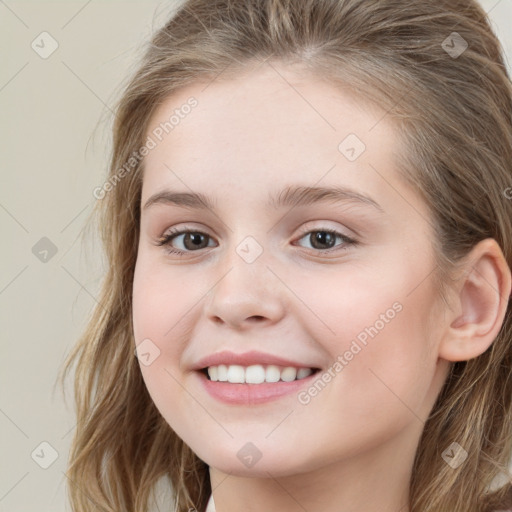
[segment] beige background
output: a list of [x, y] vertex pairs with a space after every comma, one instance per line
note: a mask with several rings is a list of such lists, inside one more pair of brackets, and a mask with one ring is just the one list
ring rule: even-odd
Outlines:
[[[70, 510], [65, 497], [65, 465], [74, 426], [72, 401], [66, 409], [60, 389], [54, 390], [56, 376], [65, 356], [84, 326], [88, 313], [94, 305], [102, 269], [98, 246], [87, 250], [78, 239], [95, 200], [91, 191], [103, 182], [109, 148], [110, 108], [149, 35], [167, 19], [177, 2], [147, 1], [29, 1], [0, 0], [0, 36], [2, 57], [0, 70], [1, 150], [0, 222], [4, 252], [0, 281], [1, 368], [0, 423], [1, 440], [0, 495], [0, 512], [42, 512]], [[483, 1], [512, 62], [512, 0]], [[44, 60], [31, 46], [34, 39], [40, 53], [52, 48], [48, 36], [39, 36], [45, 30], [58, 44], [57, 50]], [[39, 242], [44, 236], [50, 240], [57, 252], [53, 255], [44, 242]]]

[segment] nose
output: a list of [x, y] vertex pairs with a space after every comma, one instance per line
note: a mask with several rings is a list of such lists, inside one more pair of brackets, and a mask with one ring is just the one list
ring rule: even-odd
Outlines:
[[283, 285], [273, 272], [269, 270], [264, 262], [259, 260], [252, 263], [247, 263], [243, 260], [237, 261], [229, 260], [232, 264], [210, 291], [207, 295], [205, 310], [208, 319], [216, 324], [229, 326], [238, 330], [246, 330], [257, 325], [274, 324], [283, 318], [286, 310]]

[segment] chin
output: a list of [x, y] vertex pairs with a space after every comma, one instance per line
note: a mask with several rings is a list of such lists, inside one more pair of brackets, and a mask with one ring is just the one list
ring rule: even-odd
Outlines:
[[237, 461], [233, 462], [227, 462], [225, 459], [222, 461], [215, 459], [209, 466], [225, 474], [232, 476], [254, 478], [282, 477], [291, 475], [301, 473], [302, 471], [292, 467], [288, 464], [282, 461], [272, 460], [263, 461], [263, 458], [251, 467], [246, 467], [241, 463]]
[[282, 450], [278, 453], [270, 447], [259, 450], [249, 442], [243, 444], [241, 448], [220, 450], [213, 453], [210, 452], [201, 457], [200, 452], [194, 450], [203, 461], [213, 468], [226, 474], [243, 477], [261, 477], [268, 478], [269, 474], [274, 477], [280, 477], [303, 473], [308, 471], [308, 465], [306, 461], [301, 461], [289, 460], [297, 450], [292, 448], [287, 452]]

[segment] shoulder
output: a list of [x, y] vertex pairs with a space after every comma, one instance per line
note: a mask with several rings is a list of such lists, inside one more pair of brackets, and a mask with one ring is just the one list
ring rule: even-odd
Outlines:
[[[213, 494], [212, 494], [207, 504], [206, 512], [216, 512], [215, 505], [213, 499]], [[507, 510], [506, 512], [508, 512]]]

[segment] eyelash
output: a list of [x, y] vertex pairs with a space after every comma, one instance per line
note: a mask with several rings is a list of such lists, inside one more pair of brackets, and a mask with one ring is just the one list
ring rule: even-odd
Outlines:
[[[349, 246], [354, 246], [358, 244], [356, 240], [345, 235], [333, 229], [323, 228], [302, 231], [299, 240], [312, 233], [322, 232], [330, 234], [341, 239], [344, 243], [343, 247], [337, 246], [327, 249], [309, 249], [318, 254], [327, 254], [333, 252], [347, 250]], [[157, 246], [167, 246], [165, 251], [169, 254], [174, 254], [179, 256], [183, 256], [188, 253], [199, 252], [197, 251], [184, 251], [173, 248], [170, 244], [173, 239], [181, 234], [194, 233], [204, 235], [211, 238], [208, 234], [197, 230], [189, 229], [180, 229], [172, 228], [169, 232], [158, 239]]]

